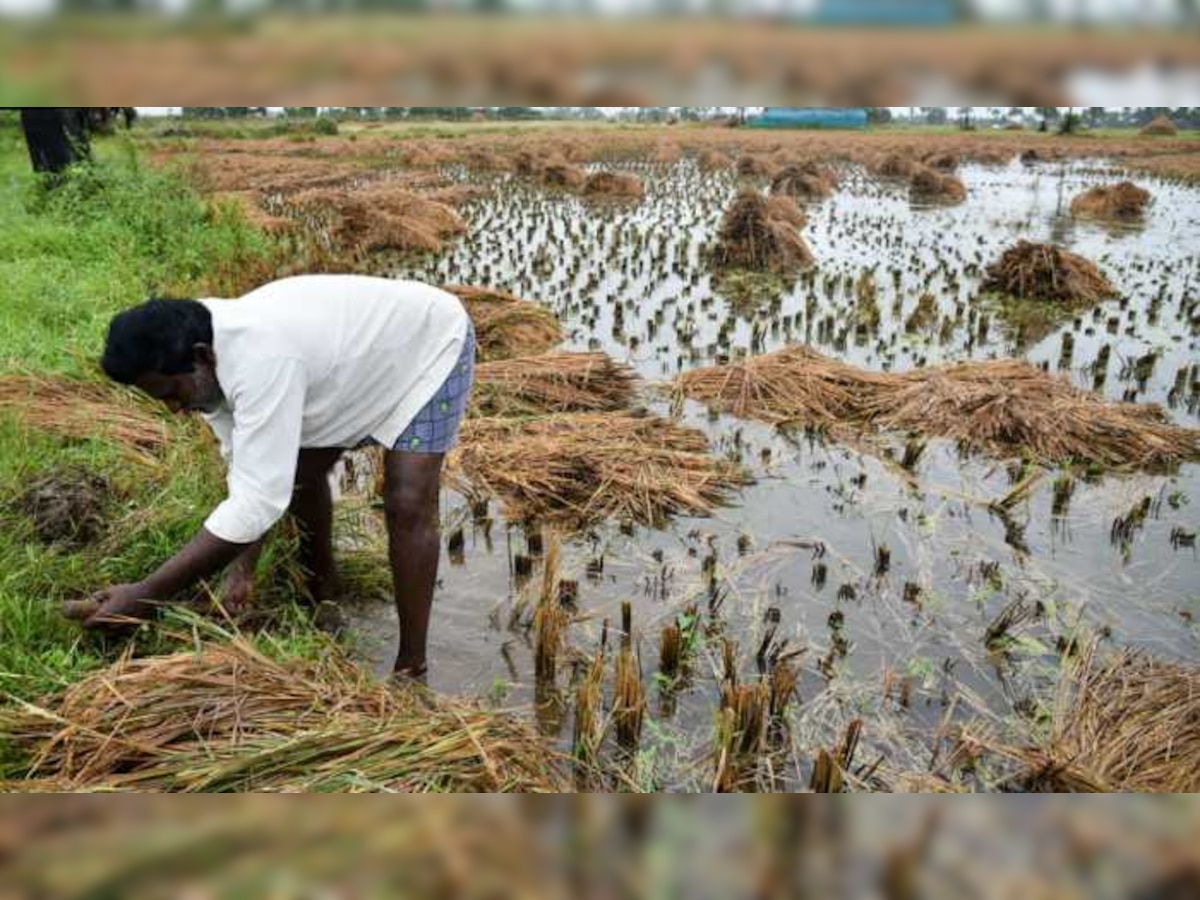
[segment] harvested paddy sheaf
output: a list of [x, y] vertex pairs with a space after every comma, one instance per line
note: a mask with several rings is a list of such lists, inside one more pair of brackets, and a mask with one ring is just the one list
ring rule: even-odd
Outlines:
[[1016, 245], [1003, 253], [1000, 259], [988, 266], [982, 289], [1022, 299], [1059, 304], [1072, 308], [1092, 306], [1101, 300], [1118, 296], [1118, 292], [1104, 274], [1089, 260], [1051, 244], [1043, 244], [1020, 240]]
[[939, 171], [924, 165], [915, 164], [910, 175], [910, 188], [913, 199], [922, 202], [935, 203], [951, 205], [963, 202], [967, 196], [965, 185], [957, 176]]
[[900, 153], [894, 152], [883, 155], [872, 167], [874, 172], [878, 175], [885, 178], [906, 179], [910, 178], [919, 164], [909, 157]]
[[982, 741], [982, 747], [1019, 763], [1022, 769], [1013, 779], [1022, 789], [1043, 792], [1102, 793], [1193, 793], [1200, 790], [1200, 668], [1158, 661], [1143, 653], [1125, 650], [1102, 662], [1095, 644], [1086, 655], [1064, 672], [1055, 706], [1052, 729], [1047, 741], [1035, 746], [1008, 746]]
[[1140, 134], [1148, 136], [1173, 136], [1178, 134], [1178, 128], [1168, 116], [1164, 115], [1159, 115], [1152, 120], [1145, 126], [1141, 129]]
[[289, 198], [286, 204], [318, 234], [326, 234], [337, 250], [355, 255], [378, 250], [409, 250], [435, 252], [441, 249], [446, 238], [466, 233], [466, 225], [454, 210], [445, 204], [419, 196], [406, 189], [393, 187], [376, 187], [368, 189], [350, 190], [324, 188], [301, 192]]
[[824, 356], [808, 347], [796, 346], [748, 359], [744, 362], [692, 370], [681, 375], [676, 383], [678, 391], [687, 397], [742, 418], [751, 418], [771, 424], [799, 424], [807, 426], [832, 427], [859, 419], [863, 399], [862, 392], [876, 382], [884, 384], [888, 376], [875, 374]]
[[635, 174], [600, 171], [588, 176], [583, 188], [583, 196], [594, 199], [609, 198], [637, 199], [644, 196], [644, 188], [641, 181]]
[[0, 413], [12, 413], [28, 426], [67, 440], [80, 440], [99, 437], [106, 438], [139, 455], [153, 454], [164, 446], [167, 438], [167, 428], [163, 420], [141, 404], [135, 402], [129, 393], [104, 383], [43, 376], [10, 375], [0, 377]]
[[959, 156], [955, 153], [951, 152], [946, 152], [936, 151], [925, 156], [921, 161], [926, 166], [938, 172], [945, 173], [953, 173], [958, 169], [960, 162]]
[[769, 160], [755, 155], [745, 154], [737, 159], [735, 167], [738, 176], [746, 178], [770, 178], [774, 173], [775, 167]]
[[832, 360], [805, 348], [789, 348], [736, 364], [695, 370], [682, 375], [675, 384], [682, 395], [739, 415], [771, 423], [871, 431], [897, 431], [956, 440], [970, 448], [1003, 455], [1024, 454], [1048, 463], [1079, 461], [1128, 468], [1155, 467], [1200, 458], [1200, 431], [1171, 425], [1157, 406], [1111, 403], [1020, 360], [964, 363], [897, 374], [875, 373]]
[[674, 514], [707, 515], [746, 479], [740, 466], [711, 456], [703, 433], [656, 417], [602, 413], [548, 416], [535, 419], [475, 419], [464, 422], [460, 444], [447, 460], [450, 483], [469, 496], [497, 497], [504, 502], [509, 520], [551, 521], [577, 525], [590, 524], [609, 518], [658, 526]]
[[541, 180], [544, 185], [551, 188], [573, 191], [581, 189], [587, 181], [587, 175], [583, 169], [569, 163], [555, 162], [545, 165], [541, 170]]
[[708, 172], [724, 171], [733, 167], [734, 161], [730, 156], [720, 150], [712, 149], [704, 149], [697, 155], [697, 162], [701, 170]]
[[443, 288], [461, 299], [475, 325], [478, 361], [485, 362], [539, 354], [559, 343], [563, 337], [560, 324], [552, 313], [535, 303], [522, 300], [502, 291], [472, 286], [447, 286]]
[[476, 367], [470, 414], [477, 416], [519, 417], [571, 412], [605, 412], [627, 408], [633, 396], [635, 377], [631, 369], [602, 353], [559, 353], [482, 363]]
[[10, 783], [14, 790], [198, 792], [545, 792], [565, 790], [554, 753], [527, 726], [509, 715], [483, 711], [469, 704], [434, 698], [418, 687], [374, 684], [331, 648], [319, 662], [274, 662], [241, 638], [204, 643], [173, 655], [136, 658], [129, 654], [41, 704], [12, 706], [0, 712], [0, 733], [9, 747], [27, 760], [21, 775], [33, 784]]
[[803, 217], [785, 198], [775, 197], [768, 199], [755, 190], [746, 189], [739, 194], [724, 216], [712, 255], [712, 263], [720, 269], [736, 269], [784, 274], [811, 265], [815, 258], [797, 228]]
[[1146, 207], [1152, 198], [1150, 192], [1128, 181], [1115, 185], [1093, 187], [1073, 199], [1070, 208], [1072, 215], [1080, 217], [1125, 221], [1138, 221], [1142, 219]]
[[1159, 406], [1110, 402], [1020, 360], [963, 363], [893, 375], [884, 389], [867, 395], [863, 412], [866, 421], [876, 429], [950, 438], [970, 448], [1003, 455], [1026, 455], [1047, 463], [1085, 462], [1120, 468], [1152, 468], [1200, 458], [1200, 431], [1170, 424]]
[[804, 201], [818, 201], [826, 198], [832, 194], [837, 185], [837, 175], [826, 167], [812, 162], [801, 165], [788, 165], [777, 173], [772, 181], [771, 194], [791, 197]]

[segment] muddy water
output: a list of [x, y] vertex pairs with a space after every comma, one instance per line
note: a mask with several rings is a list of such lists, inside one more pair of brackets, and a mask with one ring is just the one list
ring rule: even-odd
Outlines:
[[[712, 519], [679, 519], [666, 529], [624, 532], [613, 523], [567, 539], [560, 576], [580, 580], [579, 621], [570, 629], [573, 647], [591, 653], [605, 618], [619, 621], [620, 602], [632, 599], [646, 678], [656, 669], [659, 629], [690, 602], [712, 611], [712, 629], [738, 640], [743, 671], [751, 676], [768, 617], [778, 615], [779, 636], [803, 652], [799, 733], [812, 740], [833, 740], [848, 716], [866, 716], [868, 745], [883, 756], [897, 731], [919, 736], [945, 716], [1031, 716], [1057, 664], [1056, 648], [1096, 632], [1169, 658], [1200, 661], [1200, 561], [1194, 548], [1171, 542], [1172, 530], [1200, 524], [1200, 466], [1158, 475], [1076, 477], [1067, 503], [1055, 498], [1056, 472], [1047, 472], [1026, 499], [999, 516], [987, 504], [1006, 495], [1024, 474], [1002, 460], [961, 457], [950, 443], [932, 441], [908, 472], [877, 447], [867, 452], [722, 416], [688, 403], [681, 415], [710, 435], [715, 452], [741, 458], [757, 481]], [[954, 208], [913, 208], [905, 189], [846, 167], [836, 196], [810, 208], [803, 232], [819, 261], [814, 273], [750, 300], [730, 298], [707, 274], [701, 256], [738, 184], [732, 174], [704, 174], [688, 160], [674, 166], [622, 165], [647, 181], [647, 198], [638, 204], [597, 206], [506, 179], [488, 179], [493, 195], [467, 209], [472, 234], [439, 258], [394, 264], [388, 271], [398, 276], [502, 287], [549, 306], [564, 322], [568, 348], [604, 350], [655, 383], [691, 367], [800, 342], [874, 370], [901, 370], [925, 363], [1022, 355], [1114, 399], [1167, 403], [1176, 422], [1200, 426], [1186, 368], [1200, 360], [1194, 326], [1187, 318], [1200, 278], [1193, 250], [1200, 245], [1200, 192], [1143, 178], [1156, 200], [1143, 227], [1118, 230], [1071, 220], [1066, 207], [1077, 192], [1120, 175], [1103, 162], [963, 168], [970, 200]], [[464, 523], [463, 551], [444, 554], [432, 641], [433, 687], [526, 705], [535, 695], [527, 613], [513, 612], [539, 585], [514, 582], [511, 555], [528, 550], [525, 532], [506, 526], [495, 504], [487, 522], [472, 522], [462, 498], [448, 492], [442, 501], [447, 533]], [[984, 267], [1019, 237], [1058, 242], [1098, 263], [1124, 296], [1076, 317], [1023, 329], [977, 291]], [[668, 703], [650, 686], [655, 723], [648, 731], [641, 778], [655, 787], [701, 787], [716, 700], [716, 650], [705, 650], [695, 664], [695, 677]], [[361, 603], [353, 615], [360, 651], [383, 671], [394, 653], [394, 613], [382, 600]], [[1022, 597], [1038, 614], [1001, 653], [987, 650], [983, 636], [999, 612]], [[1149, 513], [1125, 540], [1113, 541], [1112, 522], [1149, 497]], [[570, 712], [543, 701], [540, 722], [569, 741]], [[924, 292], [937, 304], [934, 322], [905, 327]], [[864, 314], [856, 289], [866, 276], [873, 281], [878, 318]], [[1132, 362], [1152, 354], [1154, 364], [1134, 373]], [[668, 414], [668, 404], [648, 394], [647, 405]], [[566, 693], [571, 668], [562, 665], [558, 686]], [[1107, 368], [1094, 365], [1106, 346]], [[891, 441], [897, 460], [905, 443]]]

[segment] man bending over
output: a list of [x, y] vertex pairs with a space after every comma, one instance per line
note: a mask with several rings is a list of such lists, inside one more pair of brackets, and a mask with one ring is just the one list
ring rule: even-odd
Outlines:
[[420, 678], [425, 674], [427, 634], [440, 550], [438, 515], [439, 477], [445, 453], [454, 445], [467, 404], [473, 376], [474, 330], [458, 298], [424, 283], [364, 277], [314, 275], [278, 280], [235, 300], [152, 300], [118, 315], [111, 321], [102, 366], [111, 379], [136, 386], [178, 413], [200, 412], [215, 432], [228, 467], [228, 494], [190, 543], [142, 582], [111, 587], [95, 596], [101, 607], [85, 624], [93, 628], [151, 616], [155, 606], [231, 564], [226, 580], [227, 595], [247, 597], [261, 541], [289, 508], [299, 524], [302, 558], [314, 602], [330, 600], [333, 587], [331, 469], [345, 450], [376, 442], [385, 447], [384, 494], [390, 559], [400, 623], [397, 674]]

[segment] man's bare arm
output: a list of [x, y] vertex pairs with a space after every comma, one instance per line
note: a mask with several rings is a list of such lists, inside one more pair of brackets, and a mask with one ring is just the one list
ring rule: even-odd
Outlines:
[[217, 537], [202, 527], [193, 540], [140, 584], [147, 596], [143, 599], [164, 600], [190, 587], [202, 579], [209, 578], [253, 548], [255, 544], [239, 544], [228, 542]]

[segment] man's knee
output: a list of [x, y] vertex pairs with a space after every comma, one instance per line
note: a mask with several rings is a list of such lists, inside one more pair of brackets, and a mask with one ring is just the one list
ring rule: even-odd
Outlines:
[[385, 485], [384, 498], [385, 513], [390, 527], [406, 530], [414, 530], [428, 528], [437, 526], [437, 503], [438, 493], [436, 487], [430, 490], [429, 486], [409, 483], [390, 483]]

